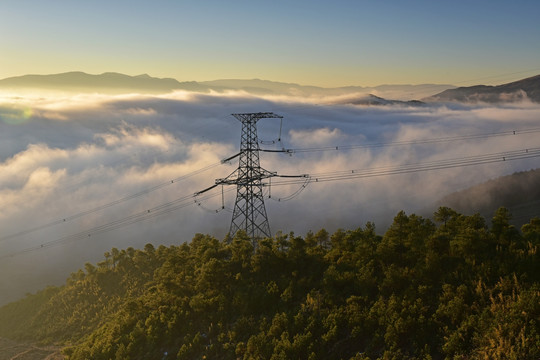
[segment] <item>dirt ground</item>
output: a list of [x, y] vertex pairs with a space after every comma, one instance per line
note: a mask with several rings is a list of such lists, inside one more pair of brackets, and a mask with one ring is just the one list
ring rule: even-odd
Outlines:
[[60, 349], [56, 347], [41, 347], [17, 342], [6, 339], [0, 338], [0, 360], [61, 360], [65, 358], [60, 354]]

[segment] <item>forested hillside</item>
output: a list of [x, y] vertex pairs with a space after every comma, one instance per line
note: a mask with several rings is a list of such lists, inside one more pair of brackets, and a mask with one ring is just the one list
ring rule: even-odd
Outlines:
[[540, 169], [534, 169], [532, 170], [519, 172], [509, 175], [500, 177], [458, 192], [450, 194], [437, 202], [465, 214], [479, 213], [484, 216], [490, 216], [499, 206], [503, 206], [510, 210], [512, 214], [511, 223], [517, 226], [520, 226], [528, 222], [531, 217], [540, 213]]
[[301, 237], [293, 234], [279, 234], [273, 238], [259, 241], [256, 247], [242, 234], [221, 241], [206, 235], [196, 235], [190, 243], [169, 247], [148, 245], [142, 250], [113, 250], [97, 265], [86, 264], [85, 269], [71, 275], [64, 286], [46, 289], [0, 309], [0, 336], [21, 340], [64, 344], [68, 359], [415, 359], [540, 359], [540, 218], [534, 218], [519, 231], [510, 224], [510, 213], [504, 208], [497, 210], [489, 227], [480, 215], [464, 216], [448, 208], [439, 208], [432, 220], [399, 212], [384, 236], [377, 235], [373, 224], [369, 223], [362, 228], [329, 234], [324, 230]]

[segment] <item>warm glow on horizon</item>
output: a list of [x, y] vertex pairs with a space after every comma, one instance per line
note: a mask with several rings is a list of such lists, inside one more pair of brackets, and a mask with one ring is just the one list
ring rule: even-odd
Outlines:
[[423, 1], [404, 3], [396, 1], [374, 2], [339, 0], [335, 2], [279, 1], [271, 3], [252, 2], [235, 5], [212, 0], [203, 4], [171, 2], [161, 4], [96, 1], [89, 3], [31, 1], [8, 1], [3, 3], [0, 15], [0, 33], [9, 35], [1, 38], [0, 79], [28, 74], [53, 74], [72, 71], [81, 71], [92, 74], [115, 72], [131, 75], [148, 74], [155, 77], [168, 77], [183, 81], [204, 81], [222, 79], [260, 79], [326, 87], [353, 86], [373, 86], [385, 84], [452, 84], [457, 85], [498, 84], [540, 74], [540, 49], [534, 46], [540, 35], [536, 14], [540, 13], [540, 3], [531, 1], [497, 2], [484, 6], [478, 2], [436, 3]]

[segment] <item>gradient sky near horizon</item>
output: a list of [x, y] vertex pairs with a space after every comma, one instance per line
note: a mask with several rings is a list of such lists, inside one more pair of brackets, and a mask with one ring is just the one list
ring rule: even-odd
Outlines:
[[145, 73], [157, 77], [173, 77], [180, 81], [199, 81], [236, 78], [249, 79], [253, 78], [322, 86], [440, 83], [463, 85], [504, 83], [540, 73], [540, 27], [538, 21], [540, 2], [533, 0], [498, 1], [440, 1], [410, 0], [375, 1], [369, 0], [227, 1], [117, 0], [113, 1], [23, 0], [3, 0], [0, 4], [0, 78], [30, 74], [46, 74], [74, 71], [96, 74], [111, 71], [134, 75]]

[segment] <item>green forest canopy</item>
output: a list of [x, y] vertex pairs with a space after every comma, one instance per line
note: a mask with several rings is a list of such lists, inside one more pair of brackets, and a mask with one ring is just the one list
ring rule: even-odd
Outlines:
[[222, 241], [199, 233], [188, 243], [171, 247], [146, 245], [143, 250], [112, 248], [97, 265], [87, 263], [84, 269], [72, 274], [63, 287], [51, 287], [0, 308], [0, 336], [29, 341], [62, 344], [68, 359], [454, 359], [540, 359], [540, 218], [533, 219], [519, 231], [511, 224], [509, 211], [502, 207], [496, 212], [489, 227], [480, 215], [465, 216], [443, 206], [436, 212], [432, 220], [399, 212], [384, 236], [377, 235], [371, 222], [355, 230], [339, 230], [332, 234], [324, 230], [301, 237], [291, 233], [261, 240], [255, 245], [242, 233]]

